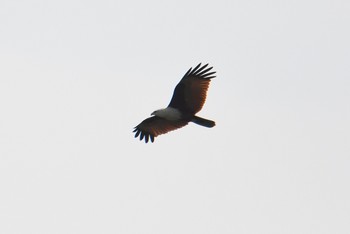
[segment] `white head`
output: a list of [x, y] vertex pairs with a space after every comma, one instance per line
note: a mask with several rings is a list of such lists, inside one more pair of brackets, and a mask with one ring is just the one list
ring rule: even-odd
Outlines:
[[167, 107], [168, 108], [160, 109], [159, 109], [153, 112], [152, 113], [151, 115], [157, 116], [165, 119], [172, 120], [177, 120], [181, 119], [181, 112], [175, 108]]
[[153, 116], [154, 115], [155, 116], [159, 116], [162, 114], [159, 115], [159, 113], [160, 113], [165, 109], [159, 109], [154, 111], [150, 114]]

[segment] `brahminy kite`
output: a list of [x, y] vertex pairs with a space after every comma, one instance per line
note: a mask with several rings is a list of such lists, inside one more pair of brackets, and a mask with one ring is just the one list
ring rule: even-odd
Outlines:
[[208, 72], [213, 68], [211, 67], [207, 68], [208, 64], [201, 66], [200, 62], [194, 69], [190, 68], [175, 88], [171, 101], [167, 108], [157, 110], [152, 113], [152, 117], [146, 119], [134, 128], [133, 132], [135, 132], [135, 139], [139, 136], [142, 141], [144, 137], [146, 144], [150, 140], [154, 143], [154, 138], [158, 136], [182, 127], [186, 125], [190, 122], [192, 122], [202, 126], [211, 128], [215, 126], [215, 122], [211, 120], [205, 119], [194, 115], [201, 110], [206, 99], [207, 92], [211, 79], [215, 77], [215, 72]]

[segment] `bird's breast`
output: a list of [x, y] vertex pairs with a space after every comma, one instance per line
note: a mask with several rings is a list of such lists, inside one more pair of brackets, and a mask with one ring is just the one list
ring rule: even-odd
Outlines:
[[178, 109], [170, 107], [167, 107], [167, 108], [157, 111], [158, 112], [154, 114], [157, 116], [168, 120], [174, 121], [179, 120], [182, 118], [182, 114], [181, 113]]

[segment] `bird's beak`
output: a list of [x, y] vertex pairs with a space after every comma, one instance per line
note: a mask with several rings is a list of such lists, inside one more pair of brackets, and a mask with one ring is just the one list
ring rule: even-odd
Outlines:
[[151, 113], [151, 117], [153, 115], [155, 115], [155, 111]]

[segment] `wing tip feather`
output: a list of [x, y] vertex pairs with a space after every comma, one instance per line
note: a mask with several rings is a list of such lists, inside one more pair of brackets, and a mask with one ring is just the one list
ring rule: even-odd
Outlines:
[[210, 71], [214, 68], [212, 67], [208, 67], [209, 63], [206, 64], [202, 66], [202, 63], [200, 63], [192, 69], [192, 67], [188, 70], [184, 76], [185, 77], [192, 76], [196, 76], [200, 78], [211, 79], [217, 77], [215, 76], [211, 76], [217, 72], [213, 71], [215, 72], [208, 72]]
[[153, 134], [143, 131], [142, 130], [138, 128], [138, 126], [134, 128], [133, 132], [135, 133], [134, 137], [137, 138], [139, 137], [139, 139], [141, 142], [144, 138], [145, 142], [146, 143], [150, 142], [149, 141], [153, 143], [154, 141], [155, 136]]

